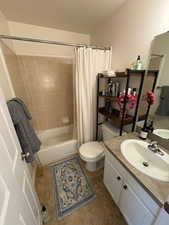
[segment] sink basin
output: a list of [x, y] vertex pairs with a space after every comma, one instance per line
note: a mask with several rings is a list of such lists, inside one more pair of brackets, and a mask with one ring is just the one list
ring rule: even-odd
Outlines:
[[161, 137], [161, 138], [168, 139], [169, 139], [169, 130], [167, 129], [156, 129], [152, 132], [155, 134]]
[[143, 173], [150, 177], [161, 181], [168, 182], [169, 182], [169, 156], [167, 153], [160, 149], [164, 154], [163, 156], [160, 155], [149, 150], [148, 147], [149, 143], [140, 140], [130, 139], [122, 142], [121, 147], [121, 151], [126, 160], [134, 167]]

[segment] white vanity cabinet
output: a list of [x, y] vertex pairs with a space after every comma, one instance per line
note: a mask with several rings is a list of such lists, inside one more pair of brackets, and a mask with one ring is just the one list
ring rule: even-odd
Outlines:
[[130, 186], [126, 183], [125, 182], [119, 201], [119, 207], [127, 222], [131, 225], [152, 225], [154, 221], [155, 218], [151, 213], [144, 205], [142, 202], [137, 196]]
[[[116, 203], [117, 204], [119, 200], [120, 194], [121, 194], [123, 181], [119, 173], [112, 167], [110, 162], [108, 160], [105, 164], [104, 171], [104, 184], [106, 184], [106, 186], [110, 193], [112, 197]], [[111, 170], [111, 174], [110, 172]]]
[[153, 225], [156, 218], [157, 214], [160, 209], [159, 205], [152, 198], [124, 167], [110, 152], [106, 151], [105, 163], [104, 174], [104, 183], [112, 197], [118, 206], [126, 220], [129, 225]]

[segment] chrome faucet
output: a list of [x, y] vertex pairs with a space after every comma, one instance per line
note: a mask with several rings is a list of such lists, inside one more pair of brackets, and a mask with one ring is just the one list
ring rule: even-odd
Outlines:
[[155, 141], [153, 141], [148, 145], [148, 149], [154, 153], [156, 153], [162, 156], [165, 154], [160, 150], [158, 143]]

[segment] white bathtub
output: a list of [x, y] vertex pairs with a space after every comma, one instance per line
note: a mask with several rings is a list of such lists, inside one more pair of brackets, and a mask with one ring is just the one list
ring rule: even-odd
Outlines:
[[46, 165], [48, 164], [67, 157], [73, 154], [77, 153], [77, 141], [74, 137], [73, 139], [73, 130], [72, 126], [66, 126], [68, 127], [57, 128], [49, 130], [41, 131], [43, 132], [38, 133], [38, 135], [42, 143], [42, 145], [40, 151], [38, 152], [38, 156], [40, 161], [42, 165]]

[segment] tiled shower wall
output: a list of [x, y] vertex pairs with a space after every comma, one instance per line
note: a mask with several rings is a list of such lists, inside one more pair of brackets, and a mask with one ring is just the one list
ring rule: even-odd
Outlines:
[[32, 122], [35, 129], [38, 131], [60, 127], [73, 123], [73, 68], [71, 59], [61, 58], [48, 57], [30, 56], [17, 56], [5, 46], [3, 50], [6, 54], [6, 61], [13, 85], [17, 96], [23, 99], [27, 105], [31, 113], [33, 118]]
[[34, 119], [33, 122], [35, 129], [40, 130], [44, 130], [64, 126], [64, 118], [68, 117], [69, 123], [73, 123], [73, 77], [72, 64], [70, 60], [58, 58], [39, 57], [35, 56], [18, 56], [19, 66], [21, 75], [23, 79], [24, 85], [28, 100], [28, 105]]

